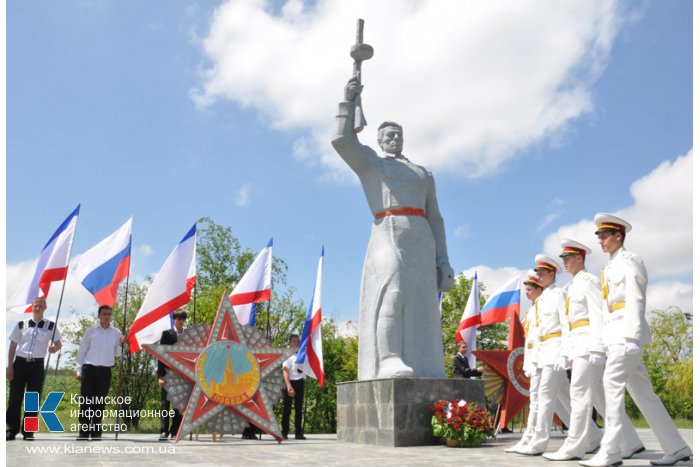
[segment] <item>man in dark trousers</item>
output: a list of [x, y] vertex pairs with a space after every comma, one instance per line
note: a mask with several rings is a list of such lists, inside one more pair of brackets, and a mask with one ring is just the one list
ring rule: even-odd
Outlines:
[[484, 367], [478, 367], [475, 369], [471, 369], [467, 357], [467, 346], [464, 341], [460, 341], [457, 345], [457, 349], [458, 351], [453, 360], [454, 368], [454, 376], [467, 378], [472, 377], [477, 377], [483, 375]]
[[[46, 305], [44, 298], [36, 298], [32, 303], [32, 318], [21, 321], [17, 324], [10, 335], [10, 345], [8, 353], [8, 365], [6, 371], [6, 377], [10, 382], [10, 395], [6, 417], [9, 428], [6, 432], [6, 441], [14, 440], [21, 428], [25, 440], [32, 440], [35, 435], [31, 432], [25, 432], [20, 422], [21, 409], [25, 391], [41, 393], [44, 376], [44, 358], [47, 352], [53, 353], [61, 349], [61, 335], [54, 322], [43, 318]], [[36, 413], [25, 413], [25, 416], [36, 417]]]
[[[292, 400], [294, 402], [295, 418], [295, 439], [300, 440], [306, 439], [303, 432], [302, 419], [304, 391], [304, 383], [305, 375], [295, 362], [297, 355], [296, 353], [283, 362], [283, 374], [286, 387], [284, 394], [284, 399], [282, 425], [282, 432], [284, 439], [288, 439]], [[300, 340], [298, 335], [292, 334], [289, 339], [289, 347], [294, 348], [298, 348]]]
[[[172, 419], [172, 424], [168, 413], [170, 406], [170, 402], [167, 398], [167, 392], [165, 388], [166, 365], [158, 360], [157, 368], [158, 382], [161, 389], [161, 416], [160, 441], [166, 441], [168, 437], [175, 438], [179, 429], [182, 418], [181, 414], [177, 409], [173, 408], [174, 412]], [[174, 328], [163, 331], [160, 341], [161, 345], [173, 345], [177, 343], [179, 338], [184, 332], [184, 327], [187, 317], [187, 311], [179, 309], [172, 313], [172, 316]]]
[[80, 433], [77, 439], [81, 441], [90, 439], [94, 441], [101, 440], [102, 436], [102, 413], [105, 406], [104, 402], [108, 394], [111, 382], [111, 371], [115, 363], [115, 357], [121, 356], [121, 347], [125, 340], [120, 331], [111, 325], [112, 317], [112, 307], [103, 304], [98, 310], [99, 324], [87, 329], [81, 341], [76, 360], [76, 377], [81, 383], [81, 396], [83, 400], [80, 405], [79, 414]]

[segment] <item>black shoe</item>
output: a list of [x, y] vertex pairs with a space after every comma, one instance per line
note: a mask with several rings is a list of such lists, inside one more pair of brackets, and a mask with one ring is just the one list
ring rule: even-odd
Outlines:
[[24, 440], [33, 441], [34, 439], [34, 433], [24, 433], [23, 436]]
[[297, 434], [296, 436], [295, 434], [295, 439], [298, 440], [306, 440], [306, 437], [302, 434]]
[[15, 434], [10, 431], [6, 431], [6, 441], [10, 441], [15, 440], [16, 434]]
[[163, 432], [160, 434], [159, 441], [167, 441], [168, 439], [168, 434], [167, 432]]

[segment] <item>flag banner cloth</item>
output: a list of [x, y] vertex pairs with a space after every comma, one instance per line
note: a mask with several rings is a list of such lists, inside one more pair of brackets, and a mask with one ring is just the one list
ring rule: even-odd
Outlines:
[[316, 280], [311, 304], [308, 311], [299, 349], [297, 353], [296, 363], [302, 366], [304, 372], [317, 380], [320, 387], [324, 386], [324, 376], [321, 325], [322, 323], [321, 296], [321, 286], [324, 252], [323, 247], [318, 264]]
[[22, 285], [7, 303], [6, 311], [31, 313], [31, 302], [38, 297], [47, 297], [52, 282], [65, 280], [68, 272], [69, 259], [80, 208], [79, 204], [74, 211], [65, 219], [42, 249], [33, 267], [30, 280]]
[[163, 331], [171, 328], [172, 324], [170, 313], [187, 304], [190, 300], [191, 292], [196, 282], [196, 223], [171, 253], [162, 267], [148, 291], [146, 297], [128, 334], [130, 349], [132, 353], [137, 352], [143, 344], [154, 343], [160, 339]]
[[256, 307], [251, 304], [270, 300], [271, 293], [272, 251], [273, 240], [271, 238], [267, 245], [258, 254], [248, 269], [238, 283], [234, 285], [233, 290], [229, 297], [235, 313], [240, 324], [245, 324], [254, 325], [255, 313]]
[[478, 288], [478, 280], [476, 271], [475, 271], [470, 294], [457, 330], [456, 337], [456, 342], [464, 341], [467, 345], [467, 359], [471, 368], [476, 368], [476, 359], [472, 352], [476, 349], [476, 341], [477, 335], [476, 328], [481, 324], [480, 307]]
[[119, 229], [75, 259], [71, 268], [74, 275], [79, 279], [81, 283], [94, 297], [98, 304], [113, 307], [116, 303], [119, 284], [128, 276], [130, 264], [132, 221], [130, 217]]
[[507, 320], [512, 312], [517, 312], [519, 317], [520, 301], [520, 277], [516, 276], [508, 282], [489, 298], [481, 310], [480, 317], [480, 325], [486, 325], [504, 322]]

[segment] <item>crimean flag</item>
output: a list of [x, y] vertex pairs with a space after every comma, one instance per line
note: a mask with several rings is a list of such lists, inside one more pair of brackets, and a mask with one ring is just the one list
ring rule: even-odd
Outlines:
[[516, 276], [505, 284], [495, 293], [488, 299], [481, 310], [481, 325], [486, 325], [504, 322], [509, 319], [512, 313], [519, 313], [520, 305], [520, 277]]
[[456, 342], [464, 341], [467, 345], [467, 358], [471, 368], [476, 368], [476, 358], [472, 353], [476, 348], [476, 340], [477, 336], [476, 329], [481, 323], [480, 306], [478, 289], [478, 280], [476, 271], [475, 271], [471, 289], [460, 323], [457, 330], [456, 337]]
[[251, 265], [237, 284], [235, 284], [229, 299], [240, 324], [247, 324], [254, 325], [254, 319], [255, 307], [251, 304], [270, 300], [272, 283], [271, 279], [272, 267], [272, 249], [273, 241], [271, 238], [268, 243], [258, 254]]
[[297, 356], [296, 363], [302, 367], [305, 374], [316, 379], [321, 388], [324, 384], [324, 375], [322, 341], [322, 333], [321, 287], [324, 251], [322, 247], [321, 255], [318, 263], [316, 280], [311, 304], [308, 310], [306, 319]]
[[74, 260], [71, 270], [81, 283], [94, 297], [98, 304], [113, 307], [116, 302], [119, 285], [128, 275], [130, 264], [132, 221], [130, 217], [119, 229], [85, 252]]
[[195, 224], [171, 253], [162, 267], [149, 289], [135, 320], [131, 326], [128, 335], [131, 353], [137, 352], [143, 344], [154, 343], [160, 339], [163, 331], [171, 328], [172, 324], [170, 317], [170, 313], [187, 304], [190, 300], [191, 292], [196, 282], [196, 224]]
[[33, 267], [31, 279], [21, 287], [7, 303], [6, 311], [31, 313], [31, 302], [38, 297], [47, 297], [52, 282], [65, 280], [68, 272], [69, 260], [80, 208], [79, 204], [74, 211], [66, 218], [54, 233], [41, 251]]

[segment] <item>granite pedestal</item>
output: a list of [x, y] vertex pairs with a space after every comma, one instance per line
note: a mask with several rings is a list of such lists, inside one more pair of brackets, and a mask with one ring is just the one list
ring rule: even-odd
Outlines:
[[430, 404], [438, 400], [445, 399], [463, 399], [484, 406], [485, 398], [482, 380], [435, 378], [395, 378], [339, 383], [337, 389], [337, 439], [340, 441], [393, 447], [437, 444], [439, 439], [432, 437]]

